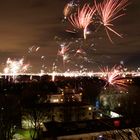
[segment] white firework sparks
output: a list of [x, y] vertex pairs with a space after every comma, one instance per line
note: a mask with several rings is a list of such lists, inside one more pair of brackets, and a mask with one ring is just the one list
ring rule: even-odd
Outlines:
[[6, 65], [3, 71], [5, 75], [6, 74], [10, 74], [15, 75], [22, 73], [26, 73], [29, 68], [29, 64], [24, 64], [24, 58], [22, 58], [18, 60], [13, 60], [10, 58], [8, 58], [6, 62]]

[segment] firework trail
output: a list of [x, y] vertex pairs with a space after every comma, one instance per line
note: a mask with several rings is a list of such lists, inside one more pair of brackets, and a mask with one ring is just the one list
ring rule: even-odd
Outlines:
[[85, 4], [82, 8], [81, 10], [79, 7], [77, 13], [70, 15], [70, 17], [68, 19], [71, 24], [76, 28], [79, 29], [83, 29], [83, 33], [84, 39], [86, 39], [87, 29], [88, 25], [92, 22], [93, 22], [92, 18], [96, 11], [95, 7], [93, 5], [92, 9], [89, 5], [90, 4]]
[[37, 46], [33, 46], [28, 48], [28, 53], [36, 52], [41, 48]]
[[112, 22], [120, 17], [124, 15], [124, 12], [123, 14], [119, 12], [122, 11], [128, 4], [128, 0], [105, 0], [101, 3], [97, 4], [96, 0], [94, 0], [95, 6], [98, 14], [101, 20], [101, 24], [103, 24], [105, 28], [107, 35], [110, 41], [113, 43], [113, 42], [109, 34], [109, 31], [113, 32], [115, 34], [120, 37], [123, 37], [111, 27], [113, 27], [113, 26]]
[[35, 51], [37, 52], [40, 48], [41, 47], [37, 47]]
[[80, 55], [78, 54], [82, 55], [86, 55], [86, 53], [82, 48], [78, 48], [76, 51], [75, 55]]
[[114, 66], [114, 67], [110, 69], [107, 67], [106, 67], [100, 70], [104, 73], [103, 74], [102, 78], [106, 83], [105, 87], [111, 85], [115, 87], [119, 90], [126, 90], [127, 86], [127, 85], [122, 77], [121, 72], [122, 74], [122, 69], [121, 71], [120, 67], [118, 67]]
[[13, 60], [9, 58], [8, 58], [6, 62], [6, 65], [3, 71], [5, 73], [3, 74], [8, 74], [17, 75], [18, 74], [27, 72], [27, 71], [29, 68], [29, 64], [24, 64], [24, 59], [22, 58], [18, 60]]
[[61, 47], [59, 51], [58, 49], [58, 55], [62, 57], [63, 62], [63, 66], [65, 69], [65, 62], [69, 59], [69, 55], [68, 52], [70, 48], [69, 47], [70, 43], [71, 44], [70, 42], [67, 46], [65, 43], [63, 43], [59, 46]]

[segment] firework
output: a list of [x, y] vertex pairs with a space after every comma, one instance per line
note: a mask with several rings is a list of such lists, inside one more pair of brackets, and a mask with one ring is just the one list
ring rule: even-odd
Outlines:
[[82, 49], [80, 47], [78, 50], [77, 48], [75, 55], [79, 54], [84, 55], [87, 53]]
[[67, 17], [71, 12], [73, 7], [73, 3], [71, 2], [69, 3], [67, 3], [64, 8], [63, 12], [64, 16], [64, 19], [68, 18]]
[[67, 46], [63, 46], [65, 45], [61, 46], [61, 48], [62, 49], [58, 50], [58, 55], [62, 56], [62, 58], [69, 49], [69, 47]]
[[69, 55], [68, 54], [64, 54], [66, 55], [63, 55], [63, 60], [64, 62], [68, 60], [69, 59]]
[[41, 59], [45, 59], [45, 55], [44, 57], [42, 54]]
[[63, 43], [59, 46], [61, 47], [58, 51], [58, 55], [62, 57], [63, 62], [63, 66], [65, 69], [65, 64], [69, 58], [69, 53], [68, 52], [70, 48], [69, 47], [71, 43], [68, 43], [66, 46], [66, 43]]
[[24, 64], [24, 59], [23, 58], [18, 60], [13, 60], [9, 58], [8, 58], [6, 62], [6, 66], [3, 71], [4, 71], [4, 74], [9, 74], [16, 75], [21, 73], [25, 73], [29, 68], [29, 64]]
[[111, 27], [113, 27], [113, 26], [112, 22], [120, 17], [124, 15], [124, 12], [123, 14], [119, 12], [122, 11], [128, 4], [128, 0], [105, 0], [101, 3], [97, 4], [96, 1], [97, 0], [94, 0], [95, 6], [99, 16], [100, 16], [101, 22], [104, 26], [108, 37], [111, 42], [112, 42], [112, 40], [109, 34], [109, 31], [113, 32], [115, 34], [120, 37], [123, 37]]
[[81, 10], [79, 7], [77, 13], [71, 15], [68, 19], [73, 26], [78, 29], [83, 29], [83, 33], [84, 39], [86, 39], [87, 29], [87, 28], [91, 22], [93, 22], [92, 18], [96, 10], [95, 7], [92, 7], [92, 8], [87, 4], [85, 4], [82, 8]]
[[127, 85], [122, 77], [122, 72], [120, 68], [121, 67], [117, 67], [115, 66], [111, 69], [108, 68], [108, 67], [101, 69], [102, 73], [103, 73], [102, 78], [105, 82], [106, 82], [105, 87], [108, 85], [111, 85], [115, 87], [120, 90], [126, 90]]
[[41, 48], [37, 46], [33, 46], [28, 48], [28, 53], [36, 52]]
[[40, 48], [41, 47], [37, 47], [35, 51], [37, 52]]
[[71, 1], [64, 6], [63, 15], [64, 13], [64, 19], [68, 19], [66, 18], [71, 14], [74, 9], [74, 8], [78, 6], [78, 3], [73, 0]]

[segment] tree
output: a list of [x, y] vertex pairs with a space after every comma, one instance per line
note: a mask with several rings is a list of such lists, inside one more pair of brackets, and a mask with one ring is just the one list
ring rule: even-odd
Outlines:
[[32, 126], [30, 126], [32, 127], [28, 129], [30, 130], [30, 135], [33, 140], [37, 139], [38, 140], [40, 136], [41, 128], [41, 127], [44, 121], [45, 122], [47, 117], [47, 113], [48, 114], [46, 110], [41, 108], [42, 107], [40, 107], [36, 105], [35, 106], [30, 108], [26, 108], [24, 111], [24, 119], [29, 120]]
[[19, 109], [19, 103], [17, 98], [13, 95], [1, 94], [0, 97], [0, 140], [9, 140], [11, 139], [13, 134], [14, 134], [14, 132], [16, 125], [18, 125], [17, 119], [18, 120], [20, 120]]

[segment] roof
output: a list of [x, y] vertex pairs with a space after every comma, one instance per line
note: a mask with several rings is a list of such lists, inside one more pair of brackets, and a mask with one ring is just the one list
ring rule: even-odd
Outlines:
[[[52, 121], [44, 124], [48, 131], [48, 136], [53, 135], [58, 136], [62, 136], [78, 134], [88, 133], [95, 132], [107, 131], [111, 130], [120, 129], [124, 129], [134, 127], [136, 127], [136, 123], [135, 125], [128, 121], [128, 119], [122, 118], [117, 118], [113, 119], [99, 119], [93, 120], [70, 122], [61, 122]], [[137, 126], [139, 125], [138, 123]]]

